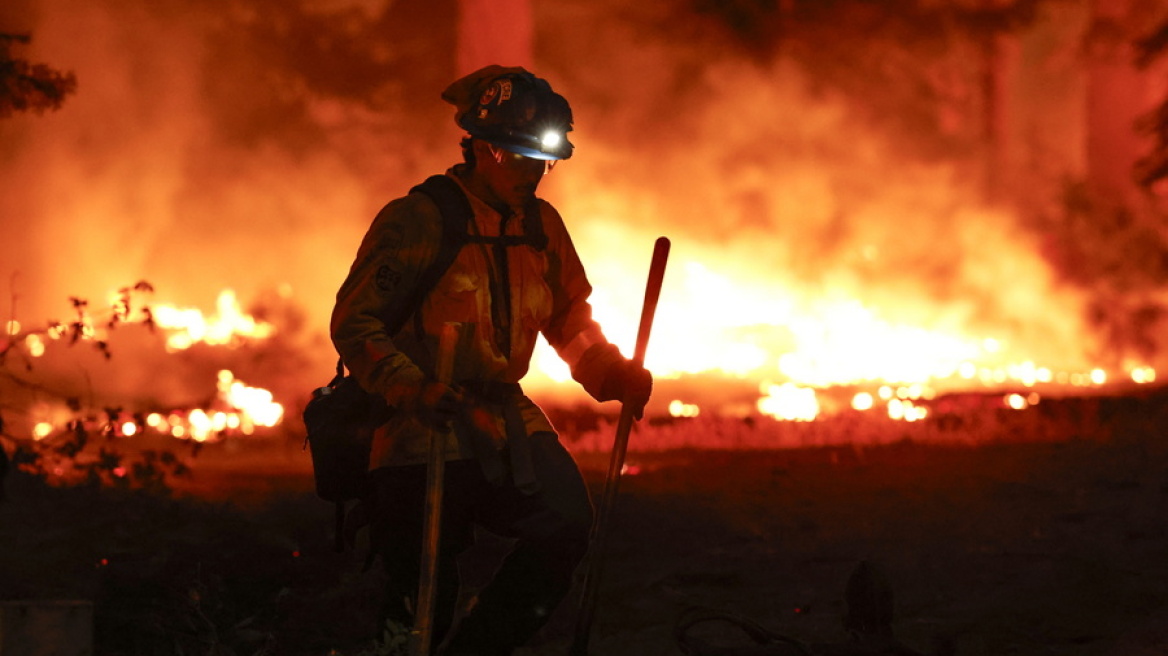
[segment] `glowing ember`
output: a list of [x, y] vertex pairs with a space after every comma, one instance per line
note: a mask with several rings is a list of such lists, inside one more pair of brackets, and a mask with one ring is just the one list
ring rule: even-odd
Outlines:
[[862, 411], [871, 409], [874, 404], [874, 400], [872, 394], [866, 392], [857, 393], [853, 398], [852, 407], [856, 410]]
[[805, 421], [813, 421], [819, 413], [820, 408], [814, 389], [798, 386], [792, 383], [786, 383], [779, 385], [764, 383], [762, 388], [767, 394], [757, 402], [759, 412], [784, 420]]
[[672, 417], [685, 417], [690, 418], [699, 416], [700, 412], [699, 405], [685, 403], [675, 399], [669, 403], [669, 412]]
[[889, 400], [887, 407], [888, 415], [891, 419], [909, 421], [909, 422], [916, 421], [923, 419], [928, 416], [928, 408], [914, 404], [912, 400], [898, 398]]
[[25, 337], [25, 346], [30, 356], [35, 358], [43, 356], [45, 352], [45, 344], [43, 338], [37, 334], [31, 334]]
[[1038, 404], [1041, 396], [1034, 392], [1024, 395], [1017, 393], [1012, 393], [1003, 397], [1003, 402], [1006, 407], [1016, 410], [1023, 410], [1031, 406]]
[[1138, 384], [1147, 384], [1155, 382], [1156, 378], [1156, 371], [1151, 367], [1137, 367], [1130, 372], [1130, 374], [1132, 381]]

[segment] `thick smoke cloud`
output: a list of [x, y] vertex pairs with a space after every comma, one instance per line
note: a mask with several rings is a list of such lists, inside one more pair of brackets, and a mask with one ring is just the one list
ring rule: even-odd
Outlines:
[[[687, 240], [679, 253], [701, 261], [745, 287], [757, 285], [759, 305], [792, 303], [813, 314], [832, 301], [858, 300], [892, 323], [995, 338], [1016, 348], [1012, 357], [1072, 368], [1090, 366], [1106, 350], [1083, 325], [1083, 293], [1059, 277], [1044, 259], [1039, 239], [1016, 213], [986, 201], [984, 147], [979, 149], [981, 109], [976, 101], [977, 72], [960, 40], [947, 55], [933, 38], [916, 50], [896, 43], [900, 33], [874, 34], [864, 42], [859, 28], [830, 40], [829, 16], [813, 27], [819, 35], [787, 39], [788, 57], [778, 45], [763, 56], [744, 50], [738, 36], [697, 15], [686, 21], [666, 20], [667, 9], [640, 7], [616, 13], [619, 18], [575, 33], [570, 27], [585, 19], [579, 5], [574, 11], [546, 12], [544, 27], [562, 38], [549, 39], [548, 61], [575, 96], [589, 99], [578, 112], [593, 149], [572, 166], [570, 201], [584, 225], [599, 224], [600, 240], [621, 243], [611, 229], [613, 222], [630, 222], [646, 233], [663, 227]], [[1027, 180], [1022, 192], [1034, 200], [1051, 191], [1059, 176], [1074, 174], [1073, 144], [1083, 129], [1063, 130], [1071, 118], [1047, 112], [1051, 97], [1032, 107], [1055, 132], [1034, 132], [1027, 139], [1061, 143], [1067, 152], [1043, 188]], [[922, 92], [923, 79], [943, 79], [947, 97]], [[757, 316], [782, 332], [781, 312], [757, 308]], [[1034, 64], [1071, 76], [1066, 62], [1042, 60]], [[717, 298], [691, 308], [719, 314]], [[572, 59], [570, 52], [590, 52], [586, 65]], [[614, 275], [600, 284], [614, 287], [623, 281]], [[669, 25], [654, 37], [648, 25]], [[635, 306], [625, 306], [623, 314], [635, 317]], [[597, 248], [598, 259], [614, 253]]]
[[[333, 357], [322, 336], [334, 293], [370, 218], [383, 203], [456, 160], [458, 134], [438, 96], [455, 69], [454, 1], [226, 0], [210, 3], [41, 0], [0, 7], [0, 30], [33, 33], [29, 56], [77, 73], [79, 90], [59, 113], [0, 122], [0, 270], [20, 317], [30, 322], [60, 314], [69, 295], [100, 299], [109, 291], [145, 278], [156, 286], [158, 301], [211, 309], [219, 290], [233, 287], [244, 301], [279, 294], [303, 309], [319, 363]], [[567, 218], [591, 272], [599, 305], [618, 324], [635, 322], [641, 266], [656, 234], [674, 237], [675, 253], [662, 313], [709, 309], [711, 298], [677, 308], [679, 299], [694, 292], [686, 265], [698, 264], [755, 293], [758, 325], [781, 321], [779, 306], [810, 311], [832, 299], [858, 300], [891, 322], [1007, 338], [1034, 359], [1077, 368], [1098, 348], [1080, 322], [1082, 298], [1053, 278], [1033, 239], [1005, 212], [985, 208], [966, 162], [916, 155], [852, 102], [779, 53], [746, 52], [685, 3], [535, 2], [535, 65], [574, 105], [579, 153], [546, 182], [544, 191]]]
[[433, 90], [447, 78], [435, 43], [395, 38], [397, 15], [372, 3], [302, 6], [280, 3], [201, 3], [45, 2], [1, 15], [3, 29], [33, 33], [32, 56], [77, 73], [80, 89], [61, 111], [51, 115], [18, 117], [1, 125], [4, 143], [1, 203], [6, 235], [0, 260], [20, 300], [19, 315], [34, 320], [54, 311], [70, 294], [102, 300], [108, 291], [144, 278], [152, 282], [164, 301], [210, 308], [218, 291], [231, 286], [245, 299], [287, 285], [305, 306], [327, 304], [366, 222], [383, 199], [419, 172], [445, 163], [457, 149], [436, 150], [439, 102]]

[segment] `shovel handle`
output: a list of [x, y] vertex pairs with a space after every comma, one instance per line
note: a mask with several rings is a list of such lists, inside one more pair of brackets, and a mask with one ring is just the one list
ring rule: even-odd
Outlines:
[[[433, 428], [430, 432], [430, 447], [427, 466], [427, 480], [423, 540], [421, 555], [418, 600], [413, 633], [411, 655], [416, 656], [429, 656], [433, 637], [434, 611], [437, 593], [438, 561], [444, 480], [445, 450], [445, 432]], [[454, 350], [458, 335], [459, 324], [447, 322], [441, 331], [435, 372], [439, 382], [449, 385], [452, 377]]]
[[[614, 505], [625, 460], [629, 435], [635, 418], [632, 406], [626, 401], [622, 406], [602, 499], [591, 533], [588, 562], [570, 656], [587, 656], [589, 641], [598, 598], [599, 584], [603, 566], [604, 543], [607, 539], [609, 520]], [[662, 285], [671, 242], [665, 237], [660, 237], [656, 240], [648, 278], [633, 360], [639, 366], [643, 365], [653, 321]]]

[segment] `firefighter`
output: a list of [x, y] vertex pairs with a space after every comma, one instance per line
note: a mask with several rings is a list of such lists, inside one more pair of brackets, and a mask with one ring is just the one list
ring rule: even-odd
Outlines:
[[[453, 260], [398, 332], [391, 334], [391, 318], [419, 288], [424, 271], [444, 246], [439, 204], [425, 194], [411, 193], [388, 203], [375, 218], [338, 293], [331, 323], [332, 339], [345, 364], [366, 390], [382, 397], [394, 412], [375, 432], [370, 461], [371, 543], [387, 574], [386, 618], [397, 626], [411, 626], [418, 585], [428, 445], [433, 430], [445, 439], [445, 478], [433, 642], [446, 656], [510, 654], [541, 628], [571, 587], [574, 571], [587, 550], [593, 508], [578, 468], [543, 412], [520, 388], [540, 333], [570, 367], [573, 378], [597, 401], [624, 400], [640, 415], [650, 395], [653, 376], [610, 344], [591, 315], [590, 284], [561, 217], [553, 206], [535, 195], [542, 178], [572, 153], [570, 104], [544, 80], [519, 67], [487, 66], [448, 85], [441, 98], [454, 105], [456, 122], [466, 133], [461, 142], [463, 161], [444, 172], [472, 209], [465, 240]], [[452, 631], [460, 586], [455, 559], [473, 544], [475, 526], [514, 540], [514, 546]], [[449, 322], [458, 326], [449, 385], [435, 376], [440, 333]]]

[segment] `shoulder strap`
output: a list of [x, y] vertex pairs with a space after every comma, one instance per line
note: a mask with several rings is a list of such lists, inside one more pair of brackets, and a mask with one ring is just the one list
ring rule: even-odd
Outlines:
[[409, 316], [414, 316], [416, 333], [421, 334], [421, 308], [423, 301], [452, 264], [467, 239], [467, 227], [473, 216], [473, 210], [468, 200], [458, 184], [446, 175], [435, 174], [411, 189], [411, 193], [418, 192], [425, 194], [437, 205], [442, 219], [442, 236], [435, 258], [422, 274], [405, 306], [394, 316], [394, 324], [390, 326], [390, 334], [397, 334]]
[[446, 175], [435, 174], [411, 189], [411, 193], [418, 192], [425, 194], [437, 205], [442, 219], [442, 236], [435, 258], [423, 272], [408, 301], [395, 318], [395, 325], [390, 326], [392, 335], [397, 333], [410, 315], [417, 315], [423, 301], [452, 264], [465, 242], [468, 224], [473, 214], [473, 210], [458, 184]]
[[425, 193], [437, 206], [443, 219], [443, 237], [438, 256], [424, 275], [423, 280], [428, 279], [431, 275], [436, 274], [435, 282], [450, 266], [464, 242], [467, 231], [467, 226], [473, 216], [473, 209], [458, 183], [446, 175], [438, 174], [431, 176], [409, 191]]
[[[424, 300], [456, 258], [461, 248], [467, 241], [467, 226], [473, 216], [473, 209], [458, 184], [446, 175], [436, 174], [410, 189], [410, 193], [418, 192], [426, 194], [438, 207], [442, 220], [442, 236], [436, 256], [420, 277], [419, 282], [401, 309], [388, 318], [389, 335], [396, 335], [412, 315], [415, 319], [416, 333], [422, 334], [420, 309]], [[343, 359], [338, 358], [336, 377], [328, 385], [335, 388], [345, 373]]]

